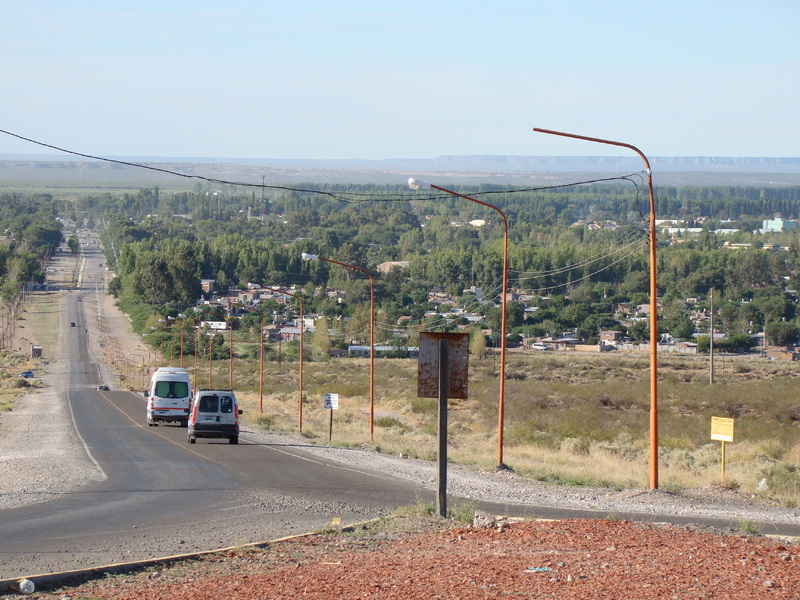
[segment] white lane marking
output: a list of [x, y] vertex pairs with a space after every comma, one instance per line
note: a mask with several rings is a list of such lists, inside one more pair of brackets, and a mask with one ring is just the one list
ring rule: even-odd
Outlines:
[[105, 480], [109, 478], [98, 461], [95, 459], [83, 437], [80, 433], [76, 422], [70, 398], [70, 392], [67, 392], [67, 402], [73, 426], [73, 428], [82, 444], [87, 455], [99, 472], [102, 478], [101, 480]]

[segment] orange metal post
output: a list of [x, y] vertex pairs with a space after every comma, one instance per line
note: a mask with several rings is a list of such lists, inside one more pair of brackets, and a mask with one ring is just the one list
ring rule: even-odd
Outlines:
[[504, 467], [504, 419], [506, 364], [506, 343], [507, 293], [508, 259], [508, 222], [506, 216], [502, 210], [495, 206], [482, 201], [427, 182], [410, 179], [409, 186], [413, 188], [420, 187], [427, 187], [474, 202], [494, 210], [499, 214], [503, 222], [504, 228], [503, 267], [501, 309], [501, 347], [498, 419], [498, 432], [497, 467]]
[[650, 241], [650, 347], [651, 370], [650, 387], [651, 402], [650, 419], [650, 489], [658, 489], [658, 419], [657, 396], [657, 344], [658, 340], [657, 319], [656, 226], [655, 228], [656, 213], [651, 168], [647, 157], [636, 147], [626, 143], [538, 128], [533, 128], [534, 132], [542, 133], [621, 147], [627, 148], [633, 151], [641, 157], [645, 165], [648, 185], [650, 205], [649, 235]]

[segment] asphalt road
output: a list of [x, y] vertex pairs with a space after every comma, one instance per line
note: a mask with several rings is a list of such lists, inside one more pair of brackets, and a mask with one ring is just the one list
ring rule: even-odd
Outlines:
[[91, 360], [88, 345], [93, 324], [87, 318], [96, 287], [104, 282], [103, 254], [92, 239], [85, 241], [77, 286], [67, 297], [61, 325], [67, 329], [66, 351], [68, 366], [63, 401], [68, 403], [70, 423], [85, 446], [87, 458], [103, 476], [77, 491], [47, 502], [0, 511], [0, 579], [128, 562], [257, 542], [320, 529], [334, 522], [354, 522], [384, 514], [396, 507], [434, 499], [432, 493], [404, 481], [366, 468], [353, 468], [315, 457], [289, 445], [266, 444], [240, 436], [240, 445], [229, 445], [226, 440], [201, 440], [189, 446], [185, 429], [178, 426], [147, 427], [143, 396], [128, 392], [94, 390], [103, 381], [97, 364]]
[[89, 454], [107, 476], [105, 480], [53, 501], [5, 511], [0, 515], [0, 552], [3, 577], [82, 568], [236, 545], [319, 529], [338, 517], [344, 522], [372, 517], [432, 494], [383, 474], [326, 462], [289, 447], [250, 443], [244, 438], [237, 447], [224, 440], [203, 440], [189, 446], [185, 429], [178, 426], [148, 427], [144, 421], [144, 398], [128, 392], [71, 391], [67, 394], [75, 423]]
[[[240, 438], [240, 445], [229, 445], [226, 440], [202, 440], [191, 446], [186, 441], [186, 429], [179, 426], [148, 427], [145, 422], [144, 398], [131, 392], [68, 391], [67, 396], [74, 424], [87, 449], [87, 459], [95, 461], [106, 478], [52, 501], [0, 512], [0, 573], [2, 578], [63, 571], [206, 550], [277, 538], [322, 528], [337, 519], [348, 523], [383, 514], [398, 506], [431, 499], [432, 494], [388, 475], [321, 460], [290, 446], [267, 445]], [[76, 360], [71, 380], [82, 384], [92, 373]]]

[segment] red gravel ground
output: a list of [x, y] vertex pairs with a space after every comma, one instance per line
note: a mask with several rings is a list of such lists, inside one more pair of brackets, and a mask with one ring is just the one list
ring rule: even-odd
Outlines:
[[55, 598], [135, 600], [344, 599], [369, 598], [414, 600], [510, 598], [605, 599], [798, 599], [800, 595], [800, 547], [755, 536], [729, 535], [620, 521], [566, 520], [547, 522], [523, 522], [482, 529], [468, 527], [418, 533], [327, 534], [274, 543], [265, 548], [237, 550], [136, 573], [123, 574], [52, 591]]

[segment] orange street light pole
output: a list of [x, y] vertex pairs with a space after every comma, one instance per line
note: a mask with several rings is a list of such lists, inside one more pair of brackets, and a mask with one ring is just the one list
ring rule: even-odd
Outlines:
[[[197, 391], [198, 387], [197, 382], [197, 359], [199, 342], [200, 336], [199, 337], [203, 321], [192, 316], [181, 313], [177, 316], [181, 319], [190, 319], [200, 324], [193, 327], [195, 332], [194, 349], [193, 374], [193, 392]], [[211, 388], [210, 381], [208, 387]]]
[[407, 183], [411, 189], [418, 189], [422, 188], [433, 189], [474, 202], [494, 210], [499, 214], [502, 219], [504, 227], [503, 266], [501, 308], [501, 346], [498, 421], [498, 450], [497, 467], [504, 466], [503, 458], [504, 436], [504, 414], [506, 367], [506, 344], [507, 292], [508, 264], [508, 222], [506, 216], [502, 210], [495, 206], [482, 201], [427, 182], [410, 178]]
[[[144, 388], [144, 361], [146, 357], [142, 351], [137, 349], [128, 353], [128, 355], [135, 356], [141, 359], [141, 364], [137, 365], [138, 369], [139, 376], [141, 377], [142, 383], [142, 388]], [[142, 354], [138, 354], [138, 352], [142, 352]]]
[[146, 345], [141, 349], [146, 352], [147, 352], [148, 364], [148, 371], [147, 369], [148, 376], [152, 374], [152, 363], [153, 353], [148, 347], [147, 349]]
[[374, 309], [375, 285], [373, 276], [369, 271], [360, 267], [311, 254], [306, 253], [302, 253], [301, 258], [306, 261], [312, 261], [321, 260], [363, 272], [369, 277], [371, 290], [370, 305], [370, 377], [369, 403], [370, 407], [369, 416], [369, 425], [370, 441], [374, 441], [374, 348], [375, 344], [374, 339], [374, 324], [375, 322]]
[[658, 367], [657, 354], [658, 330], [657, 326], [656, 243], [656, 214], [654, 194], [652, 180], [652, 171], [647, 157], [636, 147], [626, 143], [538, 128], [533, 128], [534, 132], [547, 134], [627, 148], [639, 155], [645, 164], [649, 192], [650, 212], [649, 227], [650, 249], [650, 357], [651, 366], [650, 389], [651, 402], [650, 417], [650, 489], [658, 489], [658, 444], [657, 371]]
[[302, 432], [303, 426], [303, 404], [304, 398], [303, 393], [304, 374], [303, 376], [304, 354], [304, 304], [302, 298], [298, 295], [282, 290], [261, 285], [262, 288], [275, 292], [285, 294], [296, 299], [300, 306], [300, 323], [299, 346], [299, 406], [298, 410], [299, 418], [299, 431]]
[[[157, 341], [153, 341], [151, 344], [153, 347], [153, 352], [155, 356], [157, 365], [165, 361], [163, 355], [159, 356], [159, 346], [157, 345]], [[146, 338], [151, 334], [146, 333], [142, 334], [142, 338]], [[144, 342], [147, 343], [147, 341]]]
[[[206, 312], [209, 314], [219, 317], [228, 322], [230, 331], [229, 340], [229, 386], [232, 391], [233, 389], [233, 327], [231, 318], [211, 311], [203, 311], [203, 309], [196, 307], [194, 312]], [[211, 387], [210, 383], [208, 387]], [[212, 349], [213, 351], [213, 344]]]
[[259, 310], [240, 303], [232, 303], [235, 305], [256, 313], [259, 315], [259, 350], [260, 348], [259, 357], [259, 399], [260, 413], [263, 413], [263, 380], [264, 358], [263, 322], [263, 313]]
[[[169, 365], [170, 367], [174, 366], [173, 363], [173, 343], [174, 337], [172, 333], [171, 327], [159, 327], [151, 326], [151, 331], [159, 331], [171, 334], [169, 337], [170, 340], [169, 345], [170, 361]], [[167, 322], [162, 319], [160, 319], [159, 322]]]
[[184, 322], [174, 317], [167, 316], [167, 321], [173, 324], [179, 324], [179, 367], [183, 369], [183, 351], [184, 329]]

